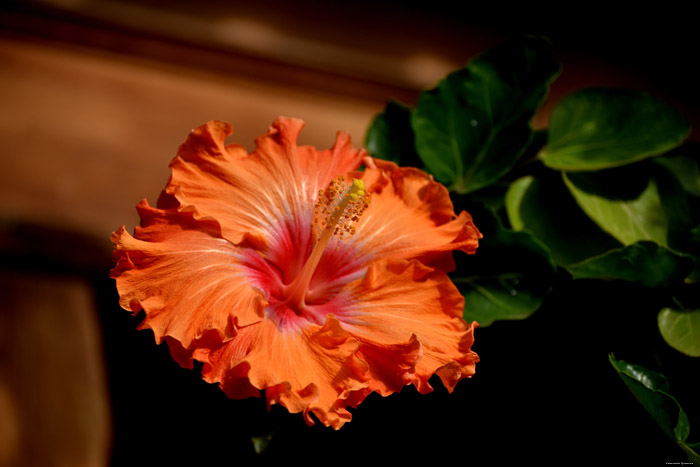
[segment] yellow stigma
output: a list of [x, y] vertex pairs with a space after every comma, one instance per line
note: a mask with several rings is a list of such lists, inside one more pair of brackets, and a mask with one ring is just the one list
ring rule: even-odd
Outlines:
[[329, 231], [327, 242], [333, 234], [341, 238], [347, 234], [352, 235], [356, 232], [354, 226], [369, 205], [369, 197], [363, 179], [354, 179], [350, 185], [345, 183], [345, 178], [341, 176], [331, 181], [327, 189], [319, 191], [319, 197], [314, 210], [313, 229], [315, 240], [319, 243], [324, 237], [324, 233]]
[[310, 296], [309, 285], [325, 249], [331, 238], [335, 236], [342, 240], [345, 235], [354, 235], [356, 231], [355, 225], [369, 206], [370, 196], [363, 181], [359, 179], [353, 179], [351, 184], [347, 184], [344, 177], [340, 176], [330, 182], [329, 186], [324, 190], [320, 190], [318, 194], [318, 200], [315, 206], [312, 226], [315, 244], [301, 271], [294, 281], [285, 287], [284, 293], [288, 305], [299, 314], [305, 306], [307, 300]]

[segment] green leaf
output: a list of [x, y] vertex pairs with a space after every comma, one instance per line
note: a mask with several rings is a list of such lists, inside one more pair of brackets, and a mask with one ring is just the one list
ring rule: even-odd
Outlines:
[[630, 245], [639, 241], [652, 241], [673, 251], [693, 256], [697, 263], [700, 258], [700, 236], [693, 227], [699, 206], [690, 202], [695, 199], [685, 191], [670, 172], [654, 163], [646, 161], [631, 165], [597, 172], [567, 173], [563, 175], [565, 183], [579, 205], [598, 226], [625, 245]]
[[658, 327], [665, 341], [676, 350], [692, 357], [700, 357], [700, 310], [686, 311], [679, 311], [669, 308], [665, 308], [658, 314]]
[[661, 154], [679, 145], [688, 136], [690, 129], [688, 122], [675, 110], [660, 100], [643, 92], [624, 89], [586, 89], [570, 96], [560, 102], [551, 113], [548, 144], [540, 151], [540, 158], [548, 167], [569, 171], [596, 170], [620, 166]]
[[693, 196], [679, 183], [679, 179], [674, 175], [670, 169], [662, 168], [655, 164], [650, 164], [651, 167], [655, 167], [655, 179], [658, 183], [659, 194], [663, 209], [668, 219], [668, 244], [670, 249], [692, 257], [695, 262], [695, 269], [686, 280], [695, 281], [700, 280], [700, 224], [700, 198]]
[[661, 428], [673, 441], [684, 443], [687, 439], [690, 429], [687, 417], [677, 400], [670, 394], [668, 381], [664, 375], [652, 371], [640, 366], [627, 363], [621, 360], [617, 361], [611, 353], [609, 357], [611, 363], [626, 385], [642, 405], [650, 414]]
[[505, 205], [508, 218], [513, 230], [518, 231], [525, 229], [525, 224], [520, 214], [520, 209], [521, 203], [527, 191], [531, 186], [534, 180], [534, 176], [525, 176], [518, 179], [511, 184], [506, 194]]
[[652, 242], [638, 242], [623, 248], [610, 251], [600, 256], [592, 258], [568, 268], [574, 279], [601, 279], [610, 280], [619, 279], [639, 283], [648, 287], [666, 288], [672, 284], [680, 282], [689, 274], [693, 267], [693, 262], [690, 258], [680, 256]]
[[700, 466], [700, 455], [697, 454], [698, 451], [700, 451], [700, 443], [691, 444], [687, 444], [683, 442], [678, 442], [679, 446], [685, 451], [688, 457], [692, 464], [696, 466]]
[[700, 198], [700, 146], [696, 143], [687, 143], [676, 150], [669, 154], [654, 159], [654, 162], [664, 167], [672, 173], [687, 193]]
[[457, 271], [452, 274], [453, 280], [465, 297], [464, 319], [468, 321], [478, 321], [481, 326], [487, 326], [497, 320], [525, 319], [538, 309], [550, 290], [555, 271], [555, 266], [547, 249], [527, 232], [514, 232], [504, 228], [500, 220], [488, 209], [470, 208], [471, 213], [484, 236], [476, 254], [462, 259], [459, 263]]
[[495, 213], [500, 212], [505, 206], [505, 197], [510, 185], [506, 182], [499, 181], [488, 187], [468, 195], [469, 202], [478, 203]]
[[516, 180], [511, 186], [506, 196], [506, 209], [510, 223], [514, 228], [527, 230], [549, 248], [557, 265], [568, 266], [602, 254], [609, 250], [621, 247], [620, 243], [604, 232], [581, 210], [556, 173], [550, 175], [537, 178], [527, 177]]
[[468, 66], [452, 73], [442, 80], [435, 89], [423, 92], [420, 96], [411, 120], [415, 135], [416, 150], [427, 168], [438, 180], [460, 194], [472, 192], [492, 184], [510, 169], [531, 141], [533, 133], [530, 122], [535, 112], [548, 93], [549, 84], [559, 72], [559, 65], [552, 53], [550, 44], [545, 38], [525, 37], [499, 46], [472, 60]]
[[395, 100], [390, 100], [383, 111], [375, 117], [367, 132], [365, 140], [365, 147], [370, 154], [375, 157], [395, 162], [402, 166], [422, 167], [422, 163], [415, 150], [413, 130], [411, 126], [411, 109]]
[[627, 170], [623, 168], [592, 173], [575, 173], [563, 174], [565, 183], [581, 208], [605, 231], [614, 237], [624, 245], [630, 245], [639, 241], [652, 241], [668, 248], [669, 221], [660, 197], [657, 181], [644, 170]]

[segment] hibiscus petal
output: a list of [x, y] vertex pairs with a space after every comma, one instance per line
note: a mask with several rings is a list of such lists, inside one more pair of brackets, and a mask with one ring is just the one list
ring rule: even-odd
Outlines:
[[[417, 261], [392, 260], [373, 264], [369, 269], [365, 278], [350, 285], [352, 295], [357, 299], [338, 315], [343, 327], [354, 337], [362, 342], [361, 352], [375, 378], [382, 378], [381, 385], [376, 382], [373, 386], [383, 388], [379, 392], [385, 394], [400, 390], [399, 381], [412, 382], [421, 393], [432, 391], [428, 381], [433, 374], [438, 374], [450, 393], [459, 380], [473, 375], [479, 358], [471, 349], [476, 322], [468, 326], [462, 319], [464, 299], [443, 271], [429, 268]], [[392, 361], [404, 362], [400, 367], [392, 368], [388, 364]], [[420, 344], [420, 354], [411, 346], [414, 340]], [[388, 379], [385, 375], [390, 371], [395, 372]], [[411, 359], [406, 357], [416, 357], [412, 367]]]
[[366, 154], [364, 150], [356, 150], [351, 146], [349, 134], [339, 131], [334, 145], [330, 150], [319, 151], [311, 146], [297, 146], [297, 137], [303, 127], [303, 121], [280, 117], [273, 124], [268, 132], [256, 140], [256, 150], [249, 155], [241, 145], [226, 145], [223, 140], [233, 132], [228, 123], [213, 121], [194, 130], [182, 145], [171, 165], [172, 175], [165, 191], [178, 199], [182, 211], [193, 211], [198, 219], [213, 217], [221, 223], [224, 237], [237, 244], [245, 233], [265, 239], [274, 239], [280, 224], [294, 222], [308, 229], [318, 190], [325, 188], [332, 178], [358, 168]]
[[419, 259], [425, 264], [438, 266], [447, 271], [452, 269], [451, 250], [460, 250], [472, 255], [476, 250], [481, 234], [475, 226], [470, 215], [463, 211], [456, 217], [447, 189], [425, 173], [415, 168], [400, 168], [392, 162], [366, 158], [367, 170], [355, 175], [361, 177], [372, 194], [370, 206], [363, 215], [356, 228], [356, 233], [352, 240], [367, 259], [375, 261], [386, 259]]
[[201, 346], [203, 342], [224, 341], [235, 335], [237, 327], [261, 321], [266, 301], [262, 292], [251, 287], [250, 280], [251, 271], [243, 266], [241, 250], [222, 238], [217, 222], [195, 220], [191, 214], [153, 208], [143, 201], [137, 206], [142, 220], [142, 227], [136, 229], [133, 237], [122, 227], [111, 236], [115, 245], [114, 260], [118, 263], [110, 275], [116, 279], [122, 307], [135, 313], [143, 309], [146, 316], [139, 328], [151, 328], [158, 343], [167, 337], [174, 357], [181, 365], [191, 367], [191, 349]]
[[369, 385], [365, 388], [352, 392], [348, 397], [347, 402], [349, 406], [356, 407], [372, 392], [376, 392], [383, 396], [387, 396], [393, 393], [400, 392], [403, 387], [413, 382], [415, 375], [415, 366], [422, 356], [423, 352], [421, 344], [416, 336], [412, 335], [407, 343], [391, 344], [379, 344], [364, 342], [360, 349], [359, 355], [368, 365], [368, 372], [370, 376]]
[[250, 388], [265, 390], [268, 404], [280, 403], [293, 413], [303, 412], [308, 424], [313, 425], [312, 413], [325, 425], [338, 429], [351, 418], [345, 399], [353, 392], [364, 388], [368, 385], [367, 364], [357, 356], [359, 342], [342, 329], [338, 320], [332, 315], [328, 315], [324, 325], [307, 324], [297, 329], [281, 329], [271, 320], [266, 319], [259, 323], [240, 329], [239, 334], [220, 348], [212, 351], [202, 351], [196, 356], [204, 362], [203, 375], [208, 382], [219, 382], [223, 390], [232, 398], [248, 397]]

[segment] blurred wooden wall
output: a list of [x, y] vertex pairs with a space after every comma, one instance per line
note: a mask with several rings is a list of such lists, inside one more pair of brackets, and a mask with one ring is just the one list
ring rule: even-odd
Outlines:
[[92, 290], [84, 280], [36, 273], [27, 274], [0, 270], [0, 292], [3, 298], [3, 309], [0, 315], [0, 417], [0, 466], [97, 466], [104, 465], [109, 457], [111, 423], [105, 371]]
[[[252, 150], [254, 138], [264, 132], [277, 115], [303, 118], [307, 123], [301, 142], [329, 148], [337, 130], [349, 130], [356, 145], [362, 145], [367, 125], [391, 97], [411, 104], [422, 89], [434, 86], [441, 77], [483, 51], [517, 33], [518, 29], [498, 30], [479, 25], [478, 19], [452, 17], [444, 2], [436, 2], [436, 11], [405, 6], [395, 2], [360, 2], [331, 8], [323, 2], [235, 2], [158, 2], [92, 0], [66, 1], [4, 2], [0, 14], [0, 218], [60, 227], [104, 238], [121, 224], [132, 226], [137, 221], [133, 207], [144, 196], [154, 201], [169, 175], [167, 166], [190, 129], [213, 118], [233, 123], [235, 140]], [[549, 110], [560, 97], [586, 85], [619, 85], [658, 91], [675, 105], [688, 107], [690, 95], [672, 95], [649, 75], [624, 67], [624, 61], [586, 55], [584, 46], [571, 40], [579, 31], [553, 38], [555, 49], [565, 68], [553, 87], [550, 100], [535, 120], [535, 126], [545, 126]], [[590, 45], [613, 50], [615, 44], [601, 45], [600, 31], [591, 27]]]

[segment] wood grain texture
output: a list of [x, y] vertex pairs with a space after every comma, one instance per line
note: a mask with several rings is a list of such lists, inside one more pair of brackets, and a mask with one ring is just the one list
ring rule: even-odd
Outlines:
[[0, 293], [3, 297], [3, 305], [0, 311], [0, 431], [0, 466], [107, 466], [109, 457], [111, 422], [101, 339], [90, 287], [80, 279], [33, 274], [29, 275], [0, 270]]
[[168, 164], [191, 129], [211, 119], [226, 120], [234, 125], [234, 139], [252, 150], [254, 139], [265, 132], [279, 114], [305, 119], [307, 126], [300, 138], [301, 142], [323, 148], [330, 147], [338, 130], [350, 131], [356, 145], [361, 146], [366, 123], [383, 107], [381, 103], [290, 89], [234, 77], [224, 78], [196, 70], [168, 69], [146, 62], [124, 60], [105, 54], [13, 40], [0, 41], [0, 101], [4, 102], [0, 116], [0, 165], [0, 211], [4, 218], [63, 228], [105, 237], [122, 224], [130, 228], [137, 222], [134, 205], [145, 197], [154, 203], [169, 175]]

